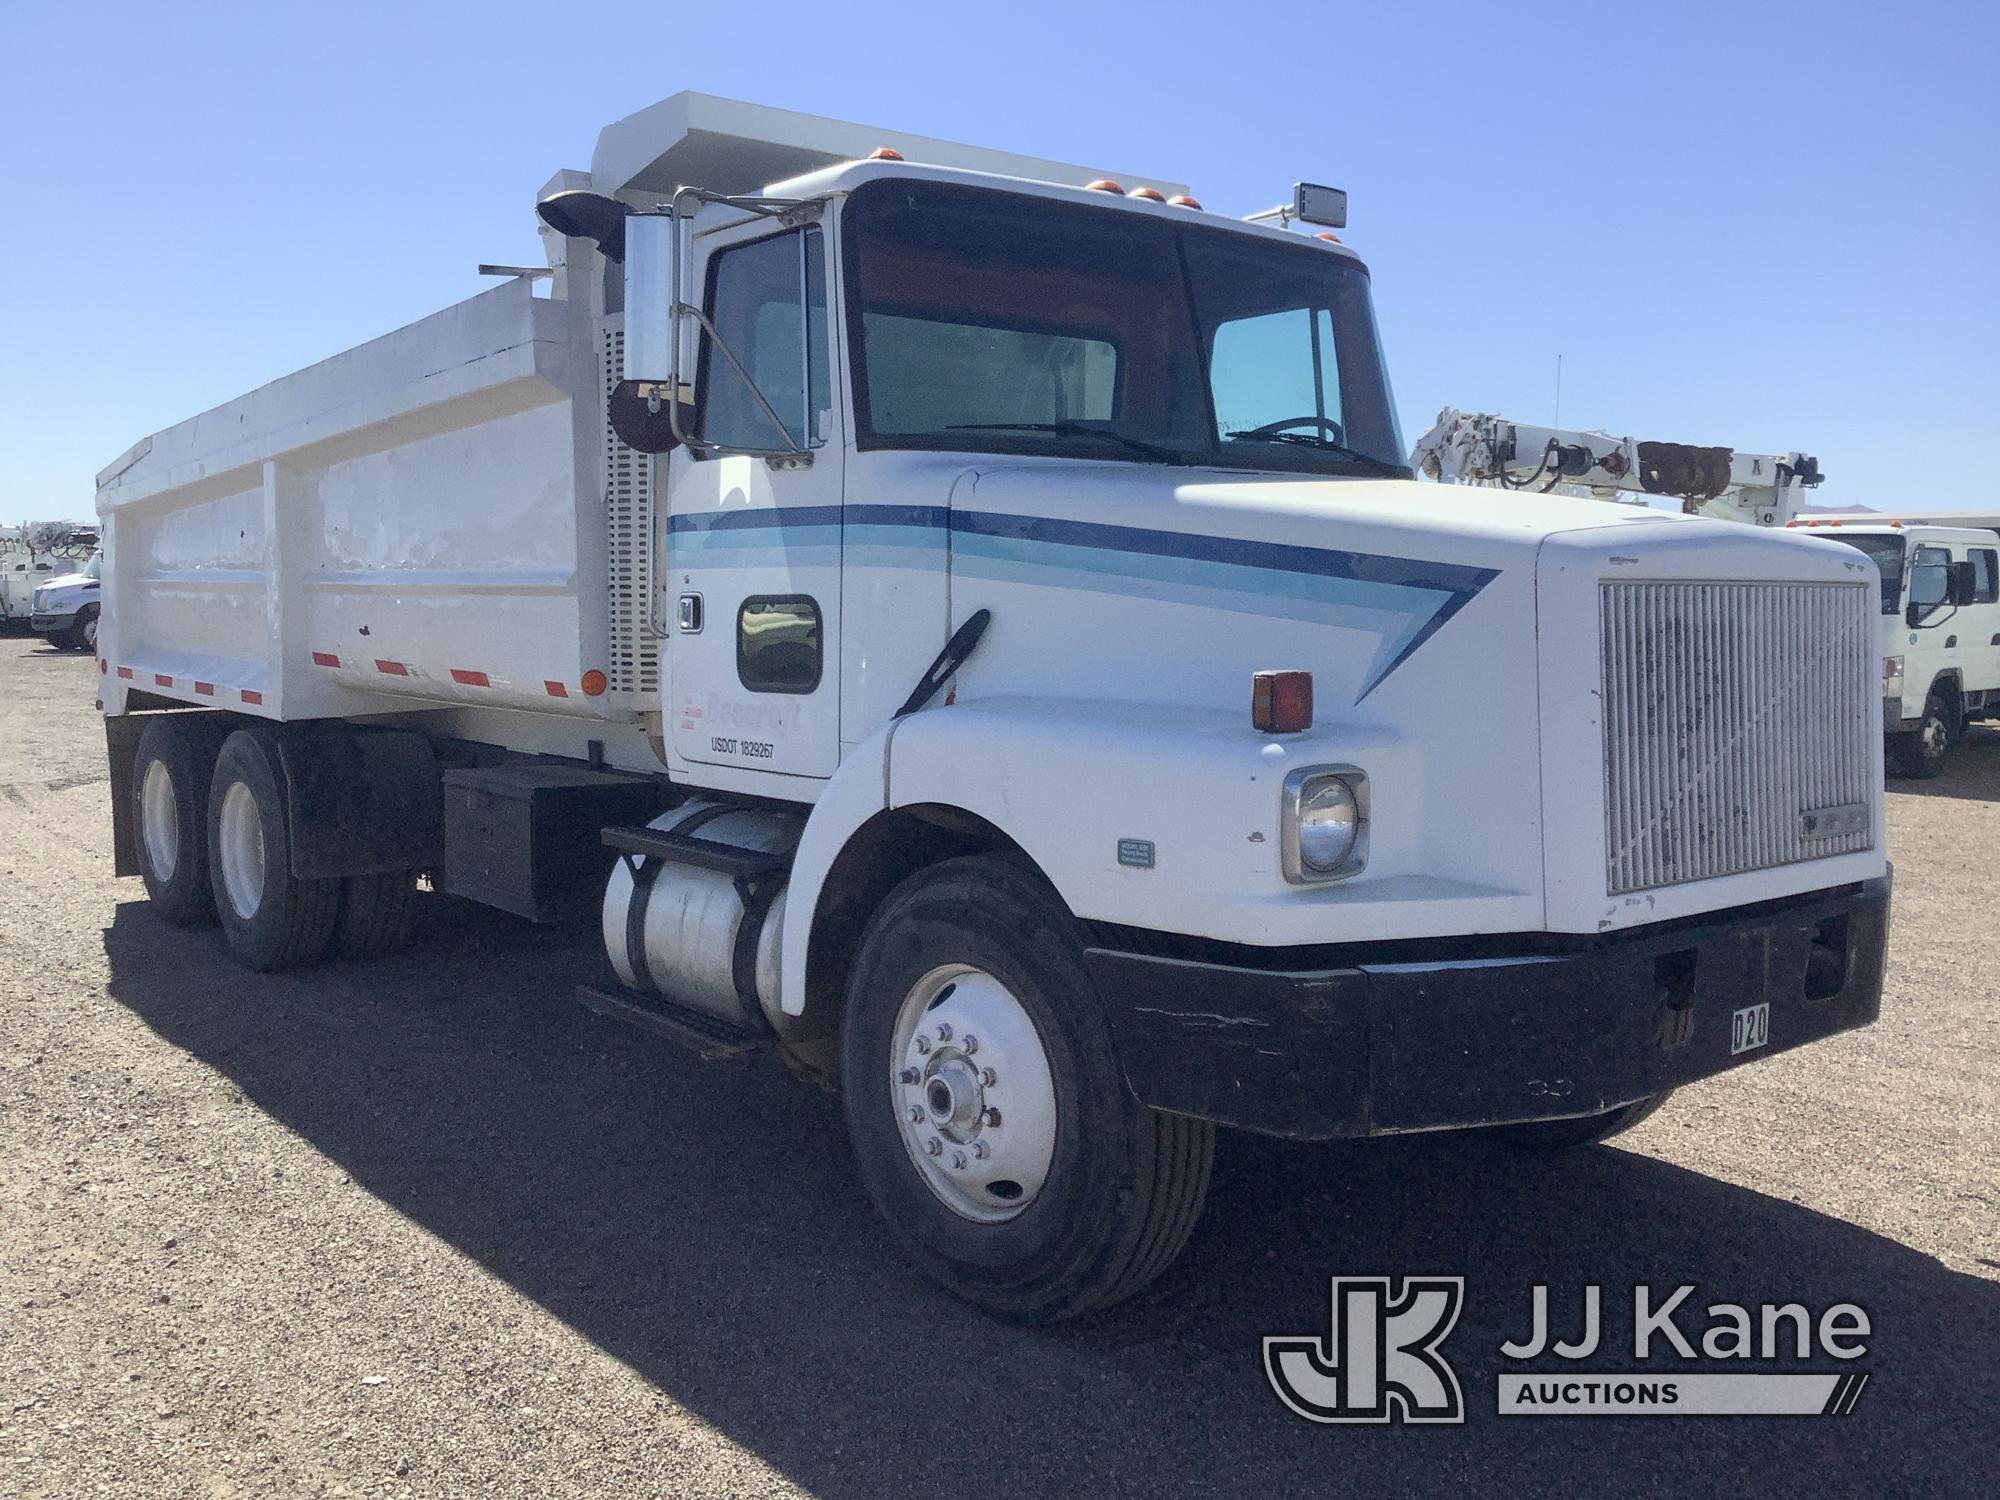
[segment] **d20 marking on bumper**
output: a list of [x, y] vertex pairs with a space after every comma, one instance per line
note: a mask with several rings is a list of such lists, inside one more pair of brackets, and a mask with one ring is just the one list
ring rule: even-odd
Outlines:
[[1765, 1046], [1769, 1040], [1770, 1006], [1767, 1002], [1734, 1011], [1732, 1020], [1731, 1054], [1735, 1055]]

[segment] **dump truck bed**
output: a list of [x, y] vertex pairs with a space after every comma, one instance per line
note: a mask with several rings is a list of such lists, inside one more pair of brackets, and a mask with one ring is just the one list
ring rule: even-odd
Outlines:
[[[606, 514], [601, 379], [608, 340], [573, 322], [572, 303], [533, 296], [531, 281], [519, 278], [144, 439], [98, 476], [109, 601], [99, 650], [112, 693], [131, 689], [283, 719], [347, 716], [453, 703], [592, 717], [627, 717], [641, 688], [657, 689], [657, 667], [643, 683], [638, 668], [648, 581], [630, 566], [647, 551], [633, 515]], [[621, 529], [622, 587], [612, 599], [609, 530]], [[622, 617], [623, 652], [611, 648], [613, 605]]]

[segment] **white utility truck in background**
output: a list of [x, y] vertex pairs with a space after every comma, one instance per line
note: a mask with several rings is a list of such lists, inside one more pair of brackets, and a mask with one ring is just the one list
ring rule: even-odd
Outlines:
[[1543, 1147], [1597, 1140], [1638, 1120], [1677, 1086], [1875, 1019], [1887, 920], [1872, 562], [1804, 537], [1527, 493], [1502, 499], [1410, 482], [1361, 259], [1314, 224], [1344, 223], [1344, 195], [1307, 185], [1255, 223], [1218, 216], [1169, 185], [684, 93], [606, 128], [589, 170], [557, 173], [538, 200], [550, 265], [141, 441], [99, 476], [107, 595], [99, 646], [121, 873], [139, 873], [163, 919], [220, 922], [230, 951], [256, 969], [380, 953], [403, 937], [417, 880], [539, 920], [596, 903], [606, 952], [589, 1003], [712, 1052], [773, 1045], [838, 1079], [860, 1172], [890, 1234], [927, 1274], [1002, 1317], [1047, 1321], [1127, 1297], [1173, 1260], [1202, 1206], [1217, 1125], [1309, 1139], [1493, 1125]]
[[35, 589], [29, 621], [31, 628], [55, 646], [88, 651], [95, 650], [101, 607], [101, 582], [102, 554], [94, 551], [80, 568], [66, 571], [39, 584]]
[[95, 549], [95, 531], [59, 522], [0, 528], [0, 622], [30, 626], [37, 590], [43, 585], [77, 573], [79, 564]]
[[1888, 517], [1801, 514], [1801, 493], [1823, 481], [1818, 460], [1800, 453], [1764, 455], [1517, 423], [1502, 416], [1445, 409], [1412, 451], [1412, 465], [1441, 481], [1537, 492], [1567, 493], [1643, 506], [1646, 493], [1677, 499], [1687, 513], [1813, 532], [1869, 553], [1881, 573], [1879, 632], [1887, 768], [1901, 776], [1937, 777], [1967, 724], [2000, 711], [2000, 536], [1970, 515], [1958, 524], [1916, 524]]
[[1862, 551], [1876, 563], [1881, 577], [1879, 629], [1883, 662], [1883, 719], [1889, 767], [1900, 775], [1925, 779], [1939, 776], [1968, 724], [2000, 714], [2000, 535], [1984, 527], [1876, 522], [1869, 518], [1804, 517], [1786, 524]]

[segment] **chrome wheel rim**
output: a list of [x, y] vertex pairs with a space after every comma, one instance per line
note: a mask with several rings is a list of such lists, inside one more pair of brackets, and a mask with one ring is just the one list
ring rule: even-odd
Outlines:
[[82, 638], [86, 647], [94, 650], [98, 636], [98, 617], [92, 614], [84, 621], [82, 629]]
[[247, 922], [255, 916], [260, 906], [265, 884], [266, 858], [262, 820], [253, 792], [241, 781], [231, 783], [224, 795], [218, 821], [218, 858], [228, 899], [237, 917]]
[[177, 867], [179, 836], [178, 820], [170, 773], [163, 762], [156, 760], [149, 764], [142, 780], [140, 801], [141, 827], [148, 862], [155, 876], [162, 882], [171, 881]]
[[892, 1036], [889, 1061], [890, 1095], [902, 1139], [922, 1181], [942, 1203], [963, 1218], [988, 1224], [1010, 1221], [1033, 1203], [1048, 1179], [1056, 1144], [1057, 1116], [1052, 1074], [1042, 1040], [1028, 1012], [1006, 986], [991, 975], [970, 966], [950, 964], [925, 974], [903, 999]]

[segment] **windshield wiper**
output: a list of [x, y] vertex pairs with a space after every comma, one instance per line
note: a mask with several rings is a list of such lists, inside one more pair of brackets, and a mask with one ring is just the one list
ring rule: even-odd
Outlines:
[[1103, 438], [1150, 459], [1169, 464], [1186, 464], [1190, 456], [1175, 449], [1145, 441], [1091, 421], [1074, 419], [1065, 419], [1051, 422], [1006, 422], [950, 424], [946, 430], [999, 430], [1044, 432], [1059, 436], [1079, 436]]
[[1396, 478], [1408, 477], [1409, 470], [1401, 464], [1385, 460], [1314, 433], [1270, 433], [1253, 437], [1247, 434], [1230, 434], [1227, 440], [1233, 442], [1254, 441], [1302, 445], [1329, 452], [1365, 465], [1383, 477]]

